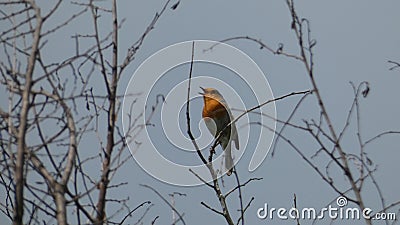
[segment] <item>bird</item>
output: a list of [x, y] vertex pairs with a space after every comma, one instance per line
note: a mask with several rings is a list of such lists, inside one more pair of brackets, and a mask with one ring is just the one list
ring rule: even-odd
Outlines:
[[206, 88], [200, 87], [204, 93], [199, 92], [199, 94], [203, 96], [204, 106], [202, 112], [202, 116], [208, 129], [213, 136], [217, 138], [220, 132], [222, 132], [218, 141], [224, 151], [225, 157], [225, 167], [227, 171], [227, 175], [230, 176], [233, 171], [233, 161], [231, 149], [231, 142], [234, 141], [236, 149], [240, 150], [239, 149], [239, 140], [237, 130], [235, 124], [230, 124], [233, 118], [230, 110], [225, 100], [218, 90], [214, 88]]

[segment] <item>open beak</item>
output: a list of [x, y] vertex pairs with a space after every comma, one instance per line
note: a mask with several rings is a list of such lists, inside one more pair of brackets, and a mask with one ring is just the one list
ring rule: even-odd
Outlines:
[[205, 94], [205, 89], [202, 87], [199, 88], [202, 89], [203, 92], [199, 92], [200, 95], [204, 96]]

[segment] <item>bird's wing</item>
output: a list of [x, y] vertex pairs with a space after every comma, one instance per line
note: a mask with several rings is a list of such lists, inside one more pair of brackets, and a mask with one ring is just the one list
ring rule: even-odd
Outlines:
[[[239, 149], [239, 141], [237, 129], [235, 123], [234, 123], [230, 126], [232, 127], [231, 134], [232, 132], [231, 138], [232, 136], [231, 140], [235, 142], [235, 146], [238, 151]], [[230, 121], [233, 121], [234, 119], [234, 118], [229, 107], [226, 107], [230, 117]]]

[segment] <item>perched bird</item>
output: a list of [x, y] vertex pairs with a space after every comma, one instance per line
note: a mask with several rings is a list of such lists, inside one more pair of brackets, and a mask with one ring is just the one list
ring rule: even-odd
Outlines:
[[231, 150], [231, 142], [234, 141], [236, 149], [239, 149], [239, 141], [237, 131], [235, 124], [232, 124], [228, 127], [227, 127], [233, 118], [230, 110], [226, 102], [223, 97], [216, 89], [212, 88], [204, 88], [200, 87], [204, 92], [199, 94], [203, 95], [204, 105], [202, 112], [202, 116], [210, 133], [216, 138], [222, 130], [219, 140], [218, 144], [219, 143], [223, 149], [225, 154], [225, 167], [227, 171], [228, 176], [232, 174], [233, 170], [233, 162]]

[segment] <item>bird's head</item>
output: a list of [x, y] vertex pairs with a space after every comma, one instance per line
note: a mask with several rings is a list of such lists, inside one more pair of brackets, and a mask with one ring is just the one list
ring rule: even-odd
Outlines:
[[203, 92], [200, 92], [198, 93], [204, 97], [204, 99], [209, 98], [210, 98], [214, 99], [219, 100], [223, 99], [222, 95], [214, 88], [207, 88], [199, 87], [201, 88]]

